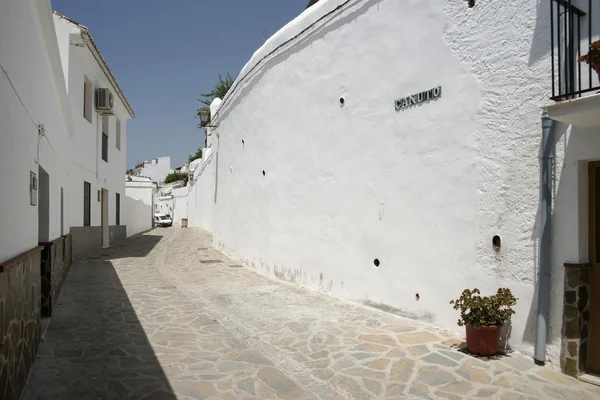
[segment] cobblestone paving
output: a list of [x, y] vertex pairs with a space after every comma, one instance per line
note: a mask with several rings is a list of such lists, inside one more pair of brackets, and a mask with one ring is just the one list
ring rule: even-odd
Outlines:
[[201, 229], [159, 229], [130, 240], [123, 246], [107, 250], [103, 254], [81, 260], [73, 265], [23, 396], [24, 400], [39, 399], [387, 399], [413, 398], [576, 399], [600, 398], [600, 389], [580, 382], [551, 369], [535, 366], [531, 360], [517, 354], [495, 360], [483, 361], [462, 353], [454, 346], [462, 341], [451, 335], [396, 316], [338, 300], [265, 278], [212, 249], [210, 235]]

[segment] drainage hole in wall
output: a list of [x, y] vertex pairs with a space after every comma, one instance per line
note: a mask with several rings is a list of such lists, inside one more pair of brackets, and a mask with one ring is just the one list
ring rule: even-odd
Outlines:
[[265, 170], [263, 170], [262, 173], [263, 176], [267, 175], [266, 174]]
[[245, 145], [245, 142], [243, 138], [241, 141], [241, 142], [244, 148]]
[[345, 103], [345, 99], [344, 97], [340, 97], [339, 101], [341, 106], [343, 106]]
[[375, 259], [374, 261], [374, 265], [377, 267], [381, 266], [380, 265], [380, 263], [379, 259]]
[[500, 236], [496, 235], [493, 238], [492, 242], [493, 248], [496, 251], [500, 251], [501, 247], [501, 240]]

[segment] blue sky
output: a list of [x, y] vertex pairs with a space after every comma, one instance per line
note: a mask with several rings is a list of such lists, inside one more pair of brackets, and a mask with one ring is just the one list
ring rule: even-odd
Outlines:
[[196, 127], [198, 120], [194, 117], [198, 104], [199, 93], [209, 92], [218, 78], [218, 74], [229, 72], [235, 76], [265, 40], [261, 30], [266, 30], [269, 36], [302, 12], [308, 0], [169, 0], [50, 0], [54, 9], [88, 27], [135, 111], [136, 119], [128, 121], [127, 154], [127, 167], [133, 166], [136, 162], [163, 156], [171, 156], [172, 167], [180, 165], [204, 143], [204, 132]]

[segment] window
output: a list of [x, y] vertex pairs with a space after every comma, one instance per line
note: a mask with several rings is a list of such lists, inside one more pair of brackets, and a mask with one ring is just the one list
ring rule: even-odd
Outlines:
[[84, 221], [83, 225], [86, 226], [90, 226], [91, 224], [91, 184], [87, 182], [84, 182], [84, 208], [83, 206], [84, 214]]
[[83, 105], [83, 116], [88, 122], [92, 123], [93, 99], [93, 86], [90, 80], [84, 75], [84, 82]]
[[102, 135], [102, 159], [106, 162], [108, 162], [108, 134], [107, 136], [104, 132]]
[[116, 213], [116, 225], [120, 225], [120, 194], [118, 193], [116, 193], [116, 209], [115, 207]]
[[115, 134], [116, 142], [116, 148], [119, 150], [121, 150], [121, 122], [117, 117], [116, 122], [116, 136]]
[[108, 146], [109, 142], [108, 137], [108, 133], [109, 117], [105, 116], [102, 119], [102, 159], [106, 162], [108, 162]]

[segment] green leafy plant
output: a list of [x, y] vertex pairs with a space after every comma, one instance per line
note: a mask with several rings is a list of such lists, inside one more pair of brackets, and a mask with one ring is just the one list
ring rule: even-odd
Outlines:
[[600, 61], [600, 40], [595, 41], [590, 44], [590, 49], [588, 53], [588, 54], [581, 56], [578, 58], [578, 62], [584, 62], [590, 64]]
[[164, 183], [167, 184], [174, 182], [181, 181], [185, 181], [188, 177], [188, 175], [184, 173], [174, 172], [166, 176]]
[[[210, 110], [210, 106], [215, 98], [219, 98], [223, 100], [228, 92], [231, 88], [235, 80], [230, 73], [227, 73], [224, 78], [220, 73], [218, 76], [218, 81], [211, 91], [212, 92], [200, 94], [201, 98], [197, 99], [203, 106], [196, 111], [196, 115], [199, 116], [201, 110]], [[199, 129], [203, 126], [198, 125]]]
[[455, 310], [460, 310], [461, 316], [458, 322], [458, 326], [470, 325], [477, 327], [484, 326], [503, 325], [516, 312], [511, 308], [516, 305], [518, 299], [514, 297], [509, 288], [499, 288], [496, 294], [491, 296], [481, 296], [479, 289], [476, 288], [472, 290], [465, 289], [459, 298], [450, 302]]
[[190, 163], [198, 159], [202, 158], [202, 148], [200, 147], [194, 155], [190, 155], [188, 161]]

